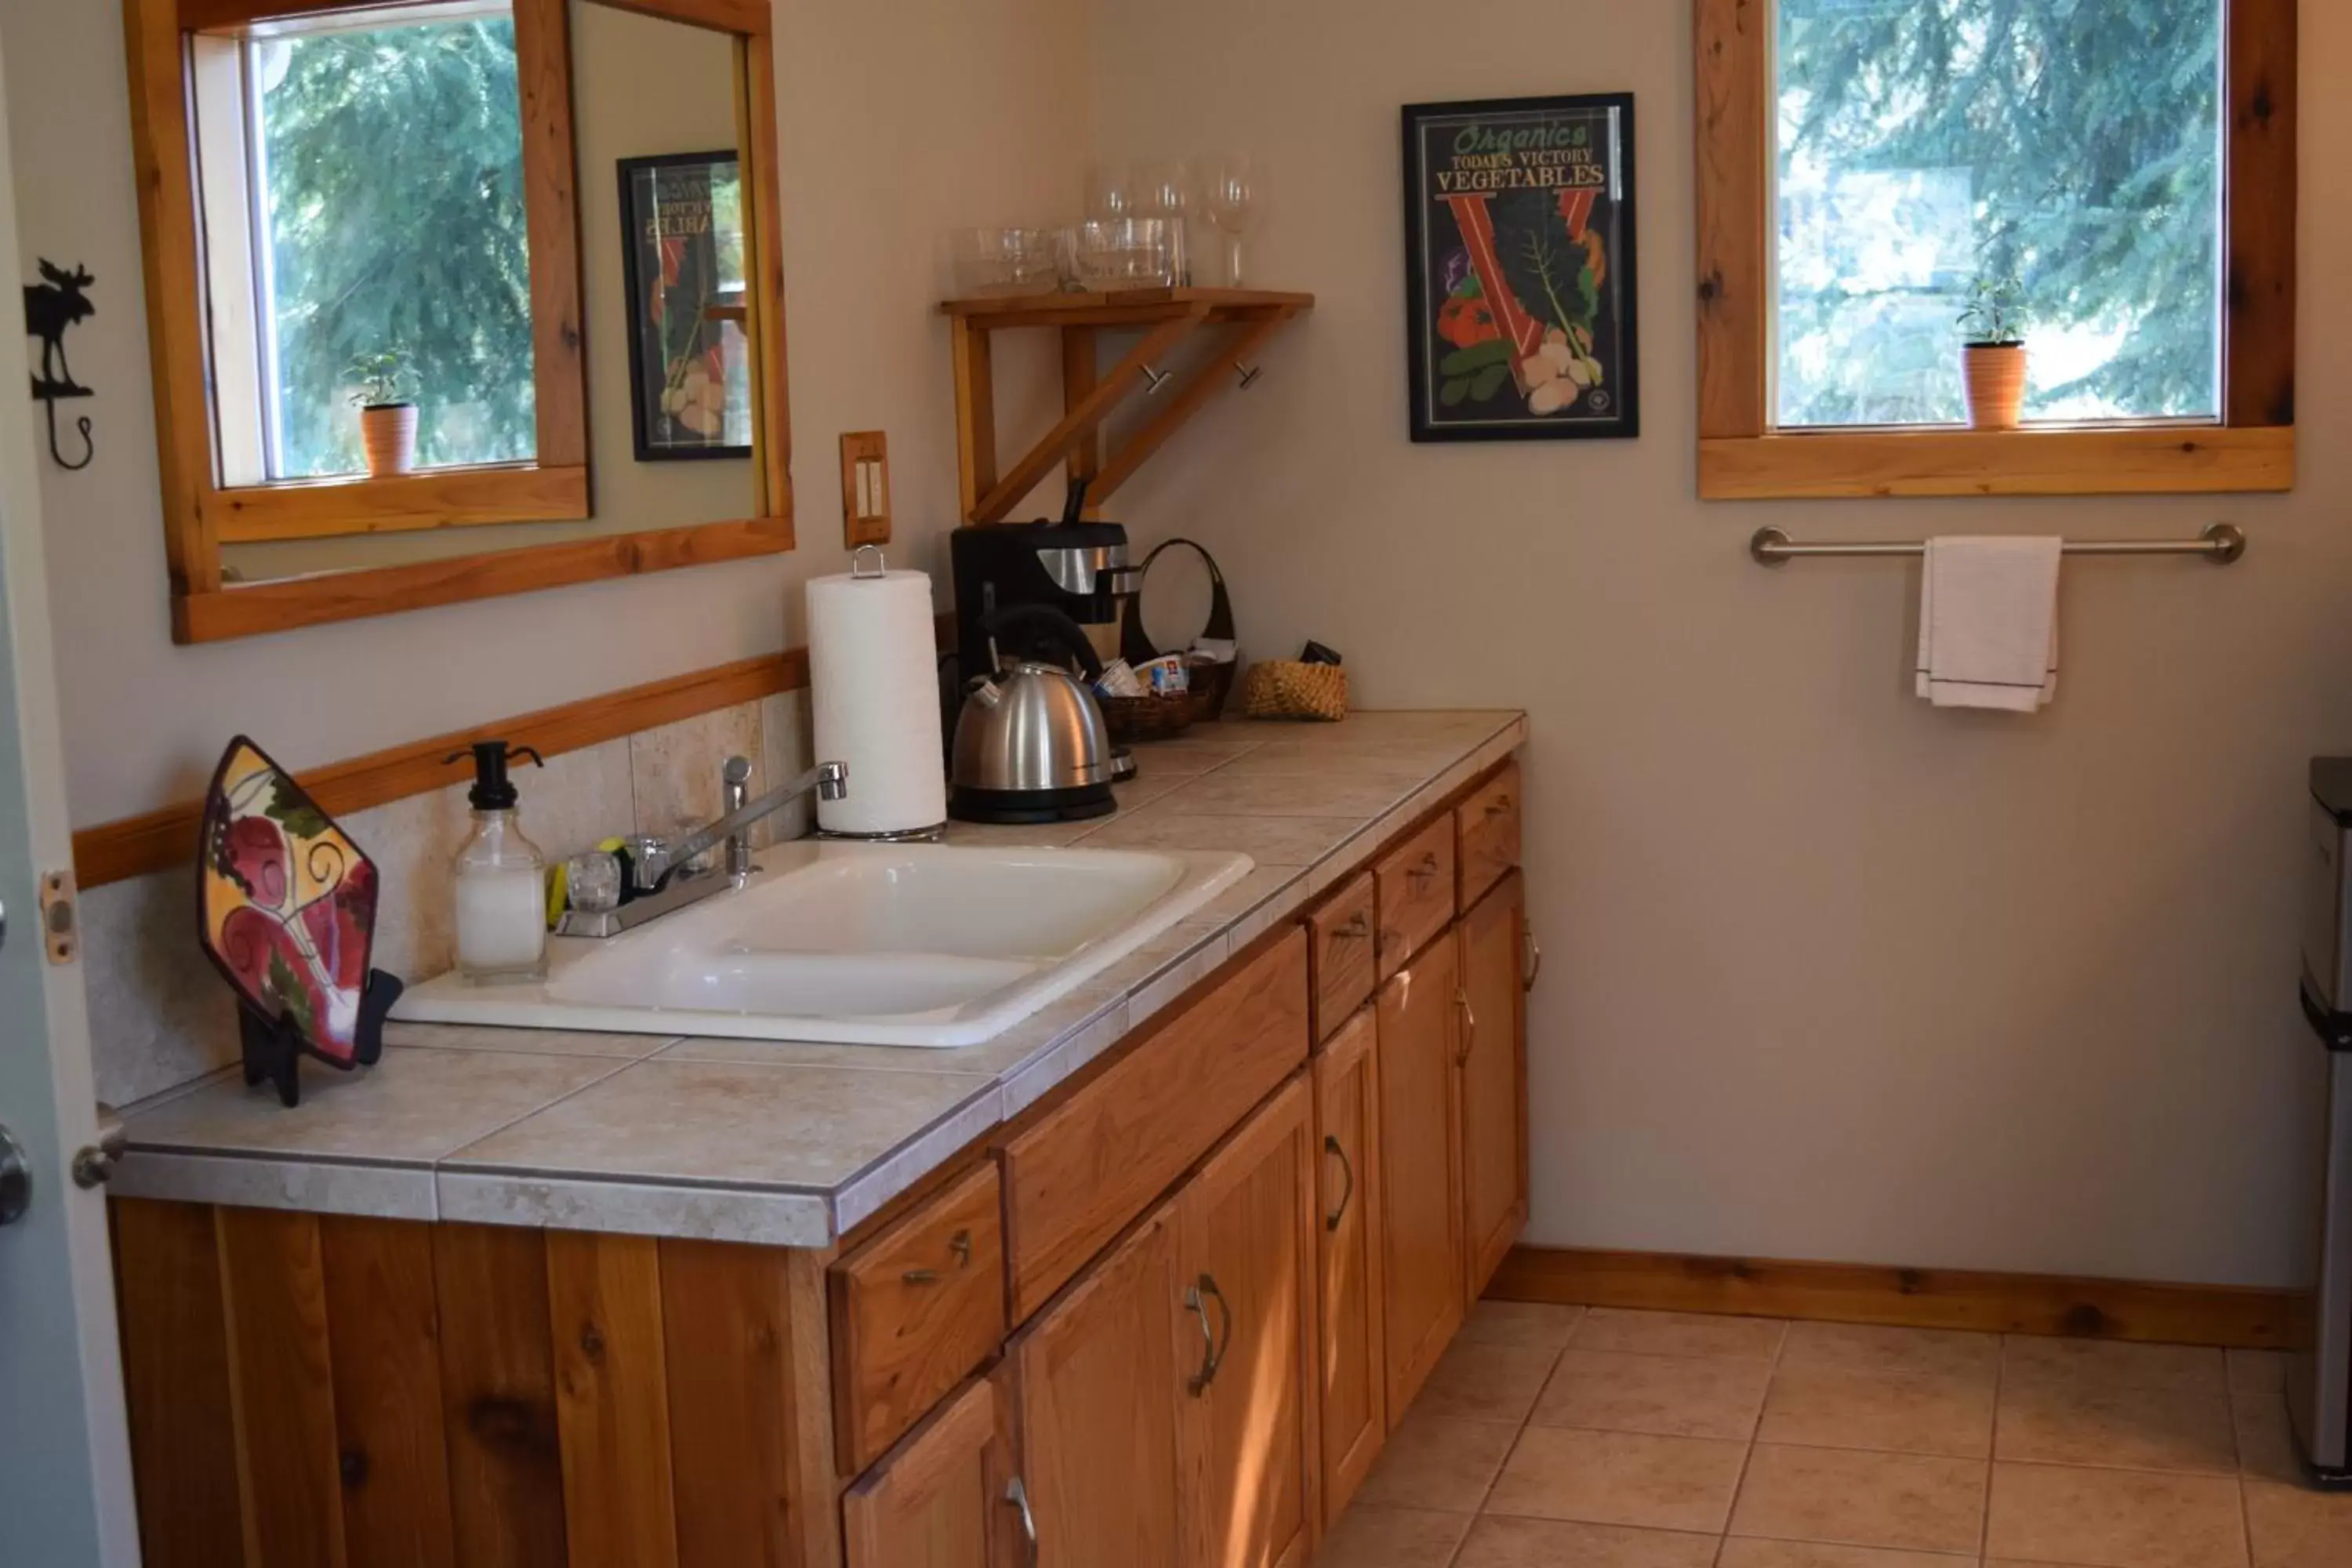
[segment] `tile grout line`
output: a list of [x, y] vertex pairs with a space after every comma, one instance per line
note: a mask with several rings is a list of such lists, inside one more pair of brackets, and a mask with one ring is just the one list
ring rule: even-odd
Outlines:
[[1979, 1535], [1978, 1561], [1981, 1564], [1989, 1560], [1993, 1479], [1999, 1454], [1999, 1442], [2009, 1336], [2005, 1333], [1999, 1337], [1993, 1384], [1992, 1428], [1988, 1437], [1985, 1478], [1981, 1494], [1982, 1504]]
[[2251, 1515], [2251, 1502], [2246, 1485], [2246, 1456], [2239, 1409], [2239, 1393], [2229, 1352], [2225, 1349], [2222, 1353], [2224, 1388], [2230, 1417], [2231, 1440], [2235, 1467], [2233, 1477], [2237, 1488], [2239, 1521], [2246, 1563], [2254, 1563], [2253, 1534]]
[[1739, 1470], [1729, 1498], [1711, 1563], [1718, 1566], [1731, 1539], [1730, 1528], [1760, 1440], [1762, 1417], [1769, 1406], [1781, 1367], [1793, 1321], [1784, 1320], [1769, 1362], [1763, 1399], [1759, 1404], [1744, 1448]]

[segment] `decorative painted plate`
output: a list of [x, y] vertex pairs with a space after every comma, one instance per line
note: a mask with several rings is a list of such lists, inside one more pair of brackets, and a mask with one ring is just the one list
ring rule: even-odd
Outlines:
[[259, 1020], [296, 1031], [311, 1052], [346, 1068], [373, 1053], [362, 1051], [362, 1003], [369, 984], [371, 952], [380, 882], [374, 865], [284, 770], [245, 736], [230, 742], [206, 797], [199, 873], [200, 939], [207, 956]]

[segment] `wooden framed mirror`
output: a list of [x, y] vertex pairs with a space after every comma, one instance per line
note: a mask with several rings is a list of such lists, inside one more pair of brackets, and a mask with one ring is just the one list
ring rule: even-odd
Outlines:
[[124, 0], [174, 639], [198, 643], [792, 549], [793, 542], [771, 16], [763, 0]]

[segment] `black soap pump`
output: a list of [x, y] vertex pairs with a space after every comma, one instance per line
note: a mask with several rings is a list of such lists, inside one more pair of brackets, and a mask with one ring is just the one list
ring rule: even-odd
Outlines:
[[[454, 860], [457, 947], [459, 971], [469, 983], [485, 984], [536, 980], [545, 975], [547, 921], [544, 856], [522, 835], [517, 821], [519, 793], [508, 774], [509, 763], [520, 758], [543, 767], [540, 754], [530, 747], [509, 748], [504, 740], [487, 740], [469, 747], [477, 773], [468, 798], [473, 810], [473, 829]], [[466, 752], [445, 758], [448, 763], [462, 761]]]

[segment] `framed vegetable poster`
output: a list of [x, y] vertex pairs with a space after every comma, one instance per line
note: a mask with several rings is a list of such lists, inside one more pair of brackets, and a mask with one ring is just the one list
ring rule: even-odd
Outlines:
[[1639, 435], [1633, 94], [1619, 93], [1407, 106], [1402, 111], [1412, 438], [1420, 441], [1632, 437]]
[[635, 456], [641, 461], [751, 456], [751, 344], [747, 333], [741, 195], [738, 155], [731, 151], [624, 159], [618, 163], [625, 251], [625, 293], [631, 313], [628, 335]]

